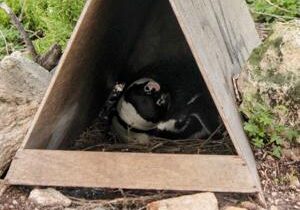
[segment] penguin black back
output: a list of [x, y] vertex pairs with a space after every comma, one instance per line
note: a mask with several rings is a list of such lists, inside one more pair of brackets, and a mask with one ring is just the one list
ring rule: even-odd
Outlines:
[[[170, 96], [170, 108], [162, 120], [161, 118], [162, 123], [158, 127], [158, 131], [156, 135], [159, 135], [168, 138], [187, 138], [198, 132], [199, 134], [201, 129], [206, 131], [199, 135], [201, 137], [205, 137], [214, 131], [220, 125], [218, 112], [197, 66], [197, 65], [193, 59], [185, 59], [181, 60], [166, 60], [155, 63], [140, 70], [138, 77], [144, 77], [151, 78], [165, 88]], [[167, 129], [169, 125], [163, 122], [171, 122], [173, 128]]]
[[[212, 133], [219, 125], [219, 118], [218, 113], [206, 86], [204, 81], [194, 60], [186, 60], [174, 61], [167, 60], [158, 62], [142, 68], [136, 76], [129, 82], [129, 86], [125, 89], [123, 97], [126, 102], [122, 101], [118, 104], [123, 104], [123, 108], [127, 106], [126, 103], [129, 103], [134, 109], [130, 117], [137, 116], [139, 120], [135, 123], [136, 127], [142, 128], [145, 127], [145, 131], [154, 136], [174, 139], [195, 137], [203, 138]], [[162, 107], [158, 102], [160, 98], [165, 100]], [[152, 91], [145, 91], [146, 87], [151, 87]], [[119, 113], [126, 113], [124, 111], [119, 107]], [[132, 125], [134, 120], [132, 117], [132, 120], [127, 120], [127, 124], [130, 121]]]
[[160, 61], [151, 65], [147, 66], [139, 71], [139, 73], [133, 80], [144, 77], [145, 78], [151, 78], [162, 86], [170, 94], [171, 102], [172, 106], [169, 112], [170, 115], [173, 115], [180, 110], [182, 111], [186, 105], [191, 99], [197, 95], [204, 97], [209, 101], [207, 102], [214, 107], [214, 103], [212, 101], [207, 88], [198, 68], [193, 59], [189, 59], [177, 61], [171, 60]]
[[155, 123], [159, 122], [159, 121], [167, 111], [168, 105], [169, 96], [165, 92], [164, 88], [163, 88], [156, 82], [150, 79], [146, 78], [142, 78], [129, 85], [124, 92], [124, 100], [131, 104], [136, 110], [138, 114], [146, 120]]

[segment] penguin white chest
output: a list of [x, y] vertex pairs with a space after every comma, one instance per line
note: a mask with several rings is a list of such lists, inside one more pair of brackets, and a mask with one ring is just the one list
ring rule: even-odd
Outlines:
[[125, 123], [133, 128], [146, 131], [149, 130], [150, 130], [156, 127], [156, 124], [151, 122], [147, 121], [140, 116], [134, 106], [130, 103], [124, 100], [124, 97], [122, 97], [119, 101], [117, 107], [118, 114], [119, 116]]

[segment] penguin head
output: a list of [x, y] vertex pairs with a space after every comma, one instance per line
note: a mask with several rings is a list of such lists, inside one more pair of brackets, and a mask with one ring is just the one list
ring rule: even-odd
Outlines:
[[120, 118], [128, 125], [134, 128], [146, 131], [150, 130], [155, 128], [157, 124], [164, 115], [168, 109], [170, 105], [170, 96], [164, 88], [157, 82], [152, 79], [148, 78], [143, 78], [135, 81], [128, 86], [125, 90], [121, 98], [118, 103], [117, 108], [118, 113]]

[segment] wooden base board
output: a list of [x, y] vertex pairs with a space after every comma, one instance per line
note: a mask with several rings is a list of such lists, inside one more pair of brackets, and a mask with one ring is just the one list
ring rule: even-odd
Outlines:
[[248, 169], [244, 161], [237, 156], [204, 155], [162, 154], [128, 153], [110, 152], [94, 152], [72, 151], [46, 150], [36, 150], [26, 149], [19, 151], [14, 159], [6, 177], [9, 184], [16, 185], [32, 185], [53, 186], [76, 187], [101, 187], [114, 188], [137, 189], [189, 190], [194, 191], [235, 192], [247, 192], [251, 193], [259, 191], [255, 184], [255, 180], [251, 177]]

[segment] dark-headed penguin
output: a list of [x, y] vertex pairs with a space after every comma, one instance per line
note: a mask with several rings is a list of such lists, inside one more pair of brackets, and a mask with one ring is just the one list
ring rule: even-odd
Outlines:
[[219, 116], [214, 104], [209, 94], [206, 86], [194, 61], [192, 60], [184, 61], [161, 61], [141, 69], [137, 75], [129, 85], [125, 89], [122, 96], [117, 104], [117, 113], [113, 120], [113, 128], [123, 140], [143, 143], [148, 142], [150, 136], [171, 139], [205, 138], [213, 132], [219, 125]]
[[120, 136], [122, 140], [127, 141], [132, 141], [142, 143], [148, 142], [150, 133], [157, 128], [157, 125], [167, 112], [170, 98], [167, 92], [161, 87], [159, 83], [150, 78], [143, 78], [138, 79], [130, 84], [128, 87], [126, 87], [122, 95], [117, 104], [117, 111], [116, 116], [114, 116], [112, 120], [113, 130]]

